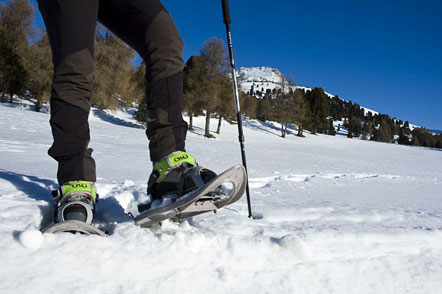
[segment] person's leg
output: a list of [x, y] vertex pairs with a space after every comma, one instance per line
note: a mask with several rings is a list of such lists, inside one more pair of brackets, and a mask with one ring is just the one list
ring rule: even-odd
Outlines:
[[57, 177], [60, 185], [72, 180], [82, 180], [96, 182], [95, 163], [91, 155], [92, 151], [88, 146], [90, 135], [88, 121], [93, 84], [93, 54], [95, 29], [98, 11], [98, 0], [38, 0], [39, 7], [47, 29], [53, 55], [54, 73], [51, 97], [51, 116], [50, 123], [54, 140], [52, 147], [48, 151], [49, 155], [58, 161], [58, 170]]
[[147, 66], [146, 74], [147, 90], [146, 88], [148, 125], [146, 133], [150, 141], [149, 147], [151, 160], [155, 162], [176, 151], [185, 151], [185, 140], [187, 129], [187, 124], [182, 117], [182, 95], [184, 63], [182, 57], [183, 43], [180, 36], [170, 15], [158, 0], [100, 0], [98, 19], [106, 27], [138, 52], [145, 61]]

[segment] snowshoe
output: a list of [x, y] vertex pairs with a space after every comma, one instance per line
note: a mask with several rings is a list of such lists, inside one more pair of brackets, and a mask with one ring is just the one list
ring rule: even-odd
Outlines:
[[[151, 203], [139, 205], [139, 209], [140, 214], [135, 219], [135, 223], [142, 227], [149, 227], [164, 220], [169, 219], [176, 221], [210, 211], [215, 211], [222, 207], [232, 203], [240, 199], [244, 192], [246, 184], [246, 173], [245, 168], [241, 165], [237, 165], [218, 175], [207, 169], [198, 166], [194, 166], [182, 174], [182, 178], [180, 182], [185, 187], [192, 187], [191, 190], [180, 195], [174, 194], [165, 194], [161, 200], [153, 198], [154, 199]], [[186, 191], [186, 189], [182, 189], [178, 191]]]

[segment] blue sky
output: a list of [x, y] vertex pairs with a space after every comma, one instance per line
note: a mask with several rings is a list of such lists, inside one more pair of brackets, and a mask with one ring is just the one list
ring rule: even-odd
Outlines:
[[[293, 1], [230, 0], [233, 43], [237, 67], [244, 66], [269, 66], [277, 68], [287, 76], [292, 75], [296, 84], [312, 87], [321, 87], [328, 92], [380, 112], [433, 129], [442, 129], [442, 1], [438, 0], [377, 0], [367, 1], [327, 0]], [[163, 3], [172, 15], [185, 43], [184, 58], [199, 54], [199, 50], [204, 41], [212, 37], [225, 38], [225, 29], [222, 19], [221, 0], [194, 0], [190, 1], [164, 0]], [[37, 16], [37, 24], [41, 22]]]

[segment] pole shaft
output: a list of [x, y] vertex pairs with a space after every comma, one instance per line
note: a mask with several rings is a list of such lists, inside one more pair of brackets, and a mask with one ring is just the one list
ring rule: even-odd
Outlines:
[[[240, 109], [239, 95], [235, 65], [233, 47], [230, 26], [231, 19], [230, 18], [230, 13], [229, 9], [228, 0], [222, 0], [223, 15], [224, 23], [226, 27], [227, 38], [230, 63], [232, 71], [232, 79], [234, 94], [237, 117], [238, 126], [239, 142], [240, 144], [242, 161], [243, 165], [247, 171], [247, 167], [245, 148], [244, 142], [245, 140], [243, 130], [242, 119]], [[253, 217], [252, 215], [248, 176], [248, 171], [247, 173], [246, 186], [246, 192], [249, 218]]]

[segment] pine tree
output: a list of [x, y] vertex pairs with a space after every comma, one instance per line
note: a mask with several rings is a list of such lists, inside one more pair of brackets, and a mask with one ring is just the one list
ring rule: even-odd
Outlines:
[[236, 120], [235, 113], [235, 106], [233, 94], [233, 87], [232, 82], [230, 77], [225, 76], [220, 78], [219, 85], [220, 88], [219, 93], [219, 102], [215, 110], [218, 115], [218, 124], [216, 133], [220, 135], [220, 131], [223, 119], [229, 122], [232, 122]]
[[255, 94], [254, 88], [254, 84], [252, 84], [249, 94], [251, 95], [249, 96], [254, 96]]
[[40, 110], [42, 104], [49, 102], [51, 92], [51, 88], [53, 71], [52, 56], [47, 33], [44, 33], [40, 40], [31, 45], [29, 49], [28, 62], [34, 64], [28, 68], [29, 78], [27, 86], [28, 89], [36, 99], [36, 111]]
[[409, 123], [407, 120], [404, 124], [404, 129], [405, 135], [409, 136], [410, 134], [411, 136], [411, 132], [410, 128]]
[[147, 107], [146, 86], [146, 82], [145, 78], [146, 66], [144, 60], [135, 70], [132, 76], [132, 81], [134, 85], [134, 96], [135, 94], [134, 100], [138, 102], [138, 107], [135, 116], [136, 120], [146, 126], [147, 126]]
[[298, 125], [298, 132], [297, 136], [302, 137], [303, 137], [303, 129], [307, 126], [312, 124], [307, 122], [309, 121], [311, 122], [311, 115], [310, 108], [306, 99], [305, 98], [305, 93], [304, 91], [300, 89], [296, 89], [294, 93], [293, 110], [294, 123]]
[[403, 123], [402, 121], [398, 120], [395, 118], [393, 118], [393, 134], [399, 136], [401, 131], [401, 126]]
[[188, 114], [189, 118], [189, 129], [193, 131], [193, 117], [196, 116], [201, 115], [203, 107], [204, 102], [207, 98], [207, 93], [209, 92], [208, 79], [206, 72], [204, 70], [201, 58], [200, 56], [191, 56], [186, 63], [184, 70], [183, 103], [183, 107], [184, 111]]
[[205, 136], [209, 138], [213, 137], [210, 133], [210, 120], [212, 112], [215, 110], [219, 102], [222, 88], [221, 83], [221, 79], [227, 75], [229, 63], [228, 65], [227, 52], [223, 40], [215, 38], [212, 38], [204, 43], [201, 49], [200, 53], [203, 69], [208, 79], [208, 86], [209, 90], [207, 93], [206, 98], [203, 104], [203, 107], [206, 111], [206, 117]]
[[437, 137], [433, 136], [431, 132], [423, 128], [415, 128], [412, 132], [413, 138], [412, 143], [413, 141], [413, 145], [418, 146], [431, 147], [435, 147], [436, 145]]
[[[2, 99], [5, 103], [5, 94], [9, 94], [10, 99], [10, 103], [12, 103], [14, 94], [23, 94], [28, 76], [28, 75], [23, 65], [22, 59], [16, 54], [8, 47], [3, 44], [0, 44], [0, 53], [1, 57], [0, 66], [0, 87], [2, 90]], [[1, 39], [1, 32], [0, 37]]]
[[370, 124], [366, 122], [363, 123], [362, 132], [362, 138], [363, 140], [367, 140], [371, 139], [372, 128]]
[[109, 108], [114, 109], [118, 107], [125, 107], [135, 100], [133, 96], [135, 90], [135, 86], [131, 79], [136, 71], [131, 61], [134, 57], [134, 51], [131, 49], [122, 41], [113, 34], [106, 30], [104, 36], [100, 34], [101, 29], [97, 29], [96, 38], [94, 66], [95, 64], [95, 70], [94, 79], [95, 77], [94, 91], [92, 99], [92, 104], [100, 108], [105, 109]]
[[32, 34], [32, 27], [34, 12], [33, 5], [26, 0], [12, 0], [10, 1], [1, 3], [0, 12], [0, 87], [3, 93], [3, 98], [5, 93], [9, 94], [11, 103], [14, 94], [23, 94], [28, 78], [28, 67], [31, 65], [26, 63], [26, 59], [28, 52], [28, 39]]
[[435, 148], [442, 149], [442, 134], [440, 134], [436, 136], [436, 141]]
[[418, 136], [413, 136], [412, 143], [412, 145], [417, 146], [422, 146], [422, 144], [421, 144]]
[[353, 127], [354, 120], [350, 119], [348, 123], [348, 126], [347, 130], [348, 130], [347, 134], [347, 138], [352, 138], [354, 137], [353, 132], [354, 125]]
[[332, 119], [336, 121], [343, 120], [341, 119], [345, 116], [344, 114], [344, 110], [345, 106], [344, 105], [344, 101], [339, 98], [338, 96], [334, 96], [330, 101], [330, 115], [334, 118]]
[[350, 119], [347, 137], [350, 138], [354, 137], [358, 137], [361, 135], [362, 131], [362, 123], [359, 117], [353, 115]]
[[310, 108], [312, 115], [312, 133], [316, 135], [316, 132], [324, 132], [328, 127], [328, 123], [327, 118], [330, 114], [330, 111], [328, 97], [325, 93], [322, 88], [315, 88], [306, 93], [306, 97], [310, 104]]
[[256, 118], [257, 114], [258, 103], [258, 99], [254, 97], [247, 95], [246, 95], [242, 92], [240, 92], [241, 109], [243, 114], [248, 117], [252, 119]]
[[264, 122], [270, 119], [271, 119], [272, 113], [272, 106], [270, 102], [270, 98], [272, 94], [270, 93], [271, 94], [266, 94], [263, 99], [258, 100], [257, 115], [257, 119], [264, 121]]
[[287, 82], [283, 76], [281, 84], [282, 88], [277, 90], [275, 99], [272, 100], [273, 104], [274, 115], [273, 119], [277, 121], [281, 124], [281, 137], [285, 138], [287, 130], [287, 124], [289, 119], [290, 113], [289, 104], [289, 94], [286, 93]]
[[388, 143], [392, 142], [393, 136], [393, 135], [390, 123], [387, 119], [382, 119], [382, 120], [379, 127], [378, 134], [378, 141], [384, 142], [388, 142]]
[[408, 135], [406, 135], [406, 132], [405, 127], [402, 127], [400, 130], [399, 138], [398, 140], [398, 144], [405, 145], [409, 145], [410, 143], [410, 141]]
[[282, 76], [281, 87], [280, 91], [279, 91], [275, 100], [277, 104], [275, 112], [278, 116], [279, 120], [281, 123], [281, 137], [285, 138], [287, 134], [288, 124], [290, 123], [294, 123], [295, 119], [294, 110], [295, 105], [294, 100], [294, 94], [293, 90], [289, 87], [290, 83], [286, 80], [284, 76]]
[[329, 120], [328, 118], [329, 125], [329, 129], [328, 127], [327, 134], [330, 135], [335, 136], [336, 132], [336, 131], [333, 124], [333, 120], [331, 117]]

